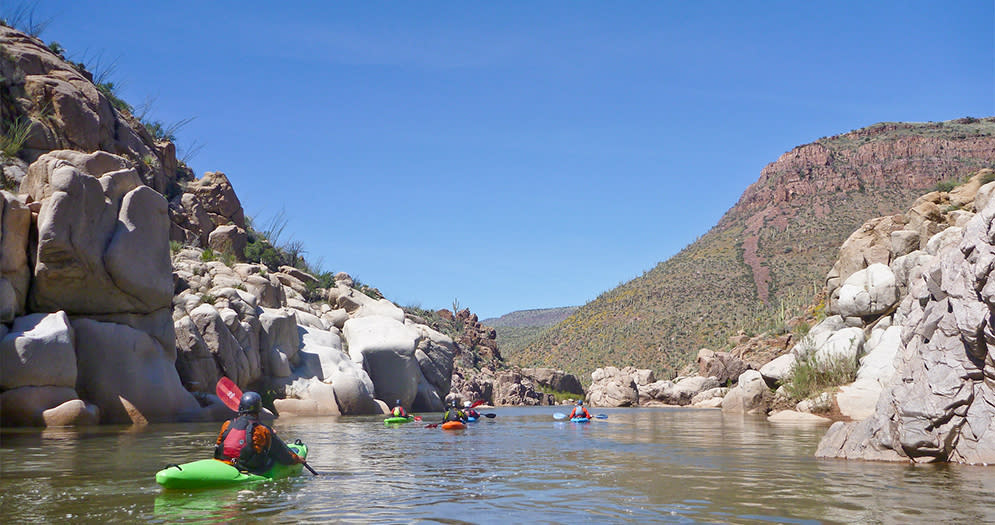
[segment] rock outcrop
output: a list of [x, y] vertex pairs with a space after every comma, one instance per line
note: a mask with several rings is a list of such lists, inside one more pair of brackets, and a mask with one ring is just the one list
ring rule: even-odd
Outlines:
[[[951, 226], [918, 243], [932, 256], [910, 273], [913, 277], [902, 287], [908, 290], [894, 315], [894, 325], [879, 335], [881, 356], [869, 353], [860, 370], [868, 369], [864, 382], [880, 392], [873, 413], [860, 422], [835, 422], [820, 444], [816, 454], [821, 457], [927, 462], [944, 461], [973, 464], [995, 464], [995, 365], [988, 348], [995, 342], [991, 324], [995, 311], [995, 207], [990, 198], [995, 182], [978, 190], [979, 183], [976, 177], [974, 207], [978, 212], [971, 218], [958, 214], [957, 222], [967, 219], [962, 226]], [[929, 195], [922, 202], [935, 203], [941, 196]], [[895, 356], [890, 367], [884, 364], [890, 354]], [[939, 215], [932, 214], [934, 224], [942, 224]]]
[[169, 142], [155, 142], [143, 124], [128, 113], [119, 111], [105, 93], [94, 84], [91, 73], [55, 54], [40, 40], [8, 27], [0, 26], [0, 38], [4, 51], [0, 56], [0, 75], [3, 79], [3, 102], [0, 106], [0, 116], [6, 122], [23, 119], [29, 122], [29, 132], [19, 156], [29, 164], [44, 154], [56, 150], [73, 150], [85, 152], [103, 151], [127, 159], [143, 183], [160, 193], [165, 193], [169, 185], [177, 180], [177, 164], [174, 145]]

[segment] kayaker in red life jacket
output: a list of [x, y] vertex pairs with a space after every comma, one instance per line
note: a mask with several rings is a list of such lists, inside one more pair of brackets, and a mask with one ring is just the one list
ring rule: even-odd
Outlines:
[[481, 414], [472, 408], [470, 402], [464, 402], [465, 413], [468, 418], [473, 417], [471, 418], [479, 419]]
[[403, 407], [400, 400], [396, 400], [395, 406], [392, 410], [391, 415], [394, 417], [410, 417]]
[[583, 400], [578, 400], [575, 407], [570, 413], [569, 418], [572, 419], [576, 417], [581, 417], [589, 419], [593, 419], [591, 415], [588, 411], [583, 405]]
[[241, 469], [259, 473], [269, 469], [274, 461], [284, 464], [303, 463], [302, 459], [285, 445], [268, 426], [258, 421], [261, 408], [261, 397], [257, 393], [249, 391], [243, 394], [240, 400], [238, 417], [224, 423], [217, 439], [214, 458], [226, 462]]

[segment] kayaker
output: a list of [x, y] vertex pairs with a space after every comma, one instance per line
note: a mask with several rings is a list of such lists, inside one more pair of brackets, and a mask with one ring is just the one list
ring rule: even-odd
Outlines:
[[226, 462], [240, 469], [256, 473], [268, 470], [274, 461], [283, 464], [303, 463], [303, 459], [287, 447], [271, 428], [260, 422], [261, 398], [258, 393], [249, 391], [244, 393], [241, 398], [237, 417], [224, 423], [217, 439], [214, 456], [218, 460]]
[[473, 409], [470, 402], [464, 402], [465, 413], [468, 418], [480, 419], [480, 413]]
[[578, 400], [575, 407], [571, 412], [569, 416], [570, 420], [576, 417], [581, 417], [589, 419], [592, 419], [592, 416], [584, 406], [583, 404], [583, 400]]
[[459, 408], [458, 400], [453, 400], [450, 406], [445, 413], [442, 423], [451, 421], [455, 421], [466, 422], [467, 418], [466, 414]]
[[391, 415], [394, 417], [410, 417], [403, 407], [400, 400], [396, 400], [395, 406], [392, 410]]

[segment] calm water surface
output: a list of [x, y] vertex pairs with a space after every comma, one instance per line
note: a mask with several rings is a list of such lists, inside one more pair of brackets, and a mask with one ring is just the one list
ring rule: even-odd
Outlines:
[[720, 411], [683, 409], [599, 409], [609, 417], [585, 425], [554, 421], [551, 414], [564, 408], [495, 408], [496, 417], [471, 424], [467, 430], [454, 432], [424, 428], [424, 422], [388, 428], [376, 417], [304, 418], [280, 420], [273, 426], [284, 439], [303, 439], [310, 447], [309, 464], [321, 473], [238, 488], [195, 491], [164, 491], [154, 481], [154, 472], [166, 465], [210, 457], [218, 424], [155, 425], [148, 427], [102, 427], [85, 430], [5, 430], [0, 437], [0, 520], [5, 523], [186, 522], [255, 521], [270, 523], [325, 522], [566, 523], [670, 522], [674, 523], [995, 523], [995, 468], [815, 460], [813, 453], [826, 427], [774, 425], [761, 418], [724, 416]]

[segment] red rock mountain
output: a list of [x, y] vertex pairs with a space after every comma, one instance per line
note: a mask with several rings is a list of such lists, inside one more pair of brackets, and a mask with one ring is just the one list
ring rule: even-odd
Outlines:
[[783, 330], [785, 310], [806, 303], [819, 291], [844, 239], [870, 217], [889, 215], [907, 208], [921, 193], [945, 181], [960, 180], [981, 168], [995, 166], [995, 117], [924, 123], [882, 123], [794, 148], [763, 169], [759, 178], [709, 233], [640, 277], [604, 293], [522, 349], [502, 349], [508, 360], [522, 365], [554, 366], [586, 378], [596, 367], [608, 365], [652, 368], [665, 377], [691, 360], [700, 347], [722, 348], [739, 328], [751, 332]]

